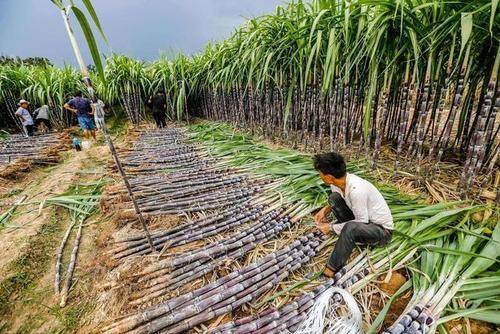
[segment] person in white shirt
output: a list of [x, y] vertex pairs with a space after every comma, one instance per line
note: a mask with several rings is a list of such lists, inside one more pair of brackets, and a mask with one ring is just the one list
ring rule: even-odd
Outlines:
[[39, 128], [42, 123], [46, 126], [49, 131], [51, 131], [52, 127], [49, 117], [50, 109], [48, 105], [42, 105], [42, 106], [36, 109], [34, 113], [35, 119], [35, 125], [38, 130]]
[[[345, 264], [351, 254], [356, 243], [377, 246], [387, 244], [392, 237], [393, 219], [389, 208], [383, 196], [373, 184], [355, 175], [346, 172], [346, 164], [344, 158], [336, 153], [327, 153], [314, 156], [314, 166], [324, 183], [330, 186], [332, 191], [328, 201], [328, 205], [319, 211], [314, 218], [318, 227], [323, 234], [328, 234], [332, 231], [340, 236], [330, 256], [323, 274], [328, 277], [333, 277]], [[331, 223], [325, 222], [331, 212], [336, 220]]]
[[20, 120], [25, 130], [26, 135], [30, 137], [33, 136], [34, 130], [34, 123], [31, 115], [28, 110], [29, 102], [23, 99], [18, 102], [19, 107], [15, 113], [15, 114]]
[[106, 107], [103, 101], [97, 98], [95, 102], [93, 102], [95, 110], [94, 113], [94, 121], [96, 125], [97, 129], [101, 130], [104, 128], [105, 116], [105, 107]]

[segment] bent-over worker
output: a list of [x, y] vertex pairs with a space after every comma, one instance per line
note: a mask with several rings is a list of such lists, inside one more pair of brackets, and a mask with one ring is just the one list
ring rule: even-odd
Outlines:
[[[392, 237], [393, 219], [389, 208], [381, 193], [372, 183], [358, 176], [346, 172], [346, 164], [343, 157], [336, 153], [327, 153], [314, 156], [314, 167], [318, 171], [323, 182], [331, 187], [332, 193], [329, 198], [328, 205], [319, 211], [314, 217], [317, 224], [322, 233], [327, 234], [333, 231], [340, 236], [330, 256], [323, 274], [328, 277], [333, 277], [335, 273], [343, 267], [350, 256], [356, 243], [378, 246], [387, 244]], [[323, 222], [330, 213], [335, 217], [331, 223]]]
[[49, 106], [44, 104], [40, 107], [36, 109], [34, 113], [35, 119], [35, 125], [37, 129], [37, 132], [39, 129], [41, 124], [44, 124], [47, 128], [48, 132], [52, 130], [52, 126], [49, 117], [50, 110]]

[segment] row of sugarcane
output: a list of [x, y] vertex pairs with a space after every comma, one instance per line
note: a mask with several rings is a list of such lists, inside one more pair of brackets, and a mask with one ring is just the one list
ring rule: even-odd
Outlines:
[[0, 141], [0, 165], [4, 165], [16, 162], [21, 159], [27, 159], [33, 162], [44, 164], [50, 164], [58, 161], [59, 156], [57, 151], [60, 150], [67, 149], [69, 140], [66, 134], [48, 134], [38, 135], [31, 137], [26, 137], [22, 135], [10, 135], [6, 138]]
[[[462, 131], [462, 138], [453, 138], [457, 112], [461, 105], [463, 87], [459, 84], [454, 94], [443, 88], [440, 93], [434, 92], [427, 85], [421, 90], [414, 88], [411, 92], [407, 85], [393, 92], [384, 93], [379, 102], [374, 99], [374, 110], [382, 114], [379, 121], [375, 117], [371, 133], [366, 139], [366, 146], [371, 147], [370, 154], [371, 164], [375, 166], [380, 155], [382, 143], [391, 143], [396, 154], [394, 161], [394, 176], [401, 169], [413, 169], [419, 179], [422, 174], [422, 165], [427, 161], [428, 176], [435, 173], [445, 153], [451, 151], [453, 143], [461, 143], [460, 151], [466, 152], [459, 185], [460, 193], [464, 198], [475, 184], [481, 190], [490, 180], [487, 175], [491, 175], [494, 171], [500, 150], [500, 144], [497, 139], [500, 127], [497, 123], [496, 116], [500, 107], [500, 93], [492, 80], [482, 98], [481, 110], [470, 123], [471, 129]], [[201, 115], [206, 118], [218, 121], [229, 122], [240, 128], [248, 128], [252, 131], [273, 139], [279, 139], [296, 147], [318, 150], [342, 150], [353, 145], [358, 141], [363, 142], [363, 96], [353, 95], [354, 91], [337, 79], [335, 91], [325, 96], [319, 86], [308, 86], [305, 93], [296, 88], [290, 90], [286, 87], [277, 87], [266, 92], [254, 92], [250, 89], [235, 88], [230, 91], [205, 89], [196, 102], [199, 106]], [[286, 91], [291, 92], [291, 105], [287, 105]], [[454, 97], [446, 101], [449, 95]], [[435, 90], [439, 86], [434, 84]]]
[[85, 92], [85, 86], [81, 79], [80, 72], [74, 68], [67, 66], [63, 68], [59, 68], [51, 66], [40, 66], [16, 64], [4, 64], [0, 66], [0, 112], [2, 113], [0, 121], [1, 126], [7, 128], [16, 128], [20, 131], [23, 131], [23, 127], [19, 119], [15, 114], [18, 107], [17, 103], [21, 98], [30, 101], [29, 111], [32, 113], [39, 106], [46, 105], [50, 108], [49, 117], [51, 122], [55, 128], [62, 130], [75, 124], [76, 122], [76, 116], [63, 108], [64, 103], [68, 101], [74, 94], [78, 90]]
[[463, 197], [489, 177], [490, 162], [498, 159], [500, 125], [498, 121], [499, 95], [498, 75], [500, 59], [498, 32], [500, 28], [498, 8], [482, 1], [462, 1], [452, 4], [435, 1], [424, 7], [417, 0], [395, 5], [384, 2], [342, 1], [337, 0], [323, 1], [318, 0], [306, 4], [300, 1], [281, 7], [273, 14], [251, 20], [225, 41], [207, 47], [203, 54], [193, 59], [189, 102], [191, 111], [214, 120], [227, 121], [266, 136], [308, 149], [328, 148], [334, 150], [364, 146], [373, 166], [378, 163], [382, 147], [386, 143], [395, 152], [394, 174], [403, 169], [412, 171], [419, 182], [434, 176], [444, 160], [464, 165], [459, 189]]

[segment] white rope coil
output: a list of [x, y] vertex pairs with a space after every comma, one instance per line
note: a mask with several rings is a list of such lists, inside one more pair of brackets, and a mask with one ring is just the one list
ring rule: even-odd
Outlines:
[[[295, 334], [362, 334], [362, 315], [356, 301], [352, 295], [347, 291], [337, 287], [331, 287], [318, 297], [315, 303], [309, 311], [306, 318], [294, 333]], [[344, 315], [339, 315], [338, 310], [339, 304], [333, 300], [333, 296], [337, 294], [341, 296], [347, 309]]]

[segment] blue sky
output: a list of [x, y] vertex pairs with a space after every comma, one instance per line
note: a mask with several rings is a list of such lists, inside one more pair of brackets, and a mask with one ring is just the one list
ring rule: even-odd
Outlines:
[[[180, 51], [190, 54], [202, 50], [207, 42], [221, 40], [228, 36], [247, 18], [274, 12], [277, 5], [283, 4], [283, 0], [93, 0], [94, 6], [110, 43], [109, 47], [100, 41], [100, 51], [106, 53], [113, 51], [126, 54], [139, 59], [150, 60], [157, 58], [161, 52], [176, 52]], [[66, 34], [61, 16], [56, 7], [48, 0], [0, 0], [0, 55], [6, 55], [23, 57], [40, 56], [48, 58], [57, 65], [68, 63], [74, 64], [74, 57]], [[86, 47], [82, 47], [85, 60], [91, 62]], [[79, 40], [84, 41], [79, 33]]]

